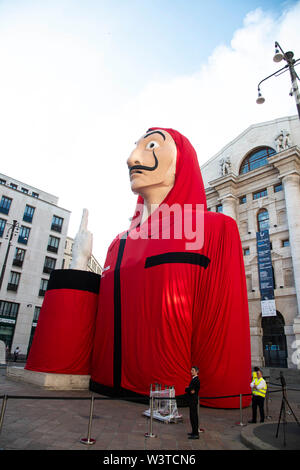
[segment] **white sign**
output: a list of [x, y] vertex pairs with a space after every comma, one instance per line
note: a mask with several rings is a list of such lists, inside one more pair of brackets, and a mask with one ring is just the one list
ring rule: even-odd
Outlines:
[[274, 298], [269, 300], [265, 300], [261, 301], [262, 317], [271, 316], [276, 316], [276, 307]]

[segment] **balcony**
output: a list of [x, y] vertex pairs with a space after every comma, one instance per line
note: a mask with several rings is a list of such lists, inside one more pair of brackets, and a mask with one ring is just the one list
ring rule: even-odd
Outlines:
[[44, 273], [50, 274], [53, 270], [54, 268], [46, 266], [44, 266], [43, 270], [43, 274]]
[[9, 207], [6, 207], [0, 206], [0, 212], [7, 215], [9, 214]]
[[18, 267], [22, 267], [23, 263], [23, 260], [15, 258], [14, 260], [13, 258], [13, 263], [12, 263], [13, 265]]
[[58, 247], [53, 246], [49, 245], [47, 247], [47, 251], [55, 253], [59, 252], [58, 251]]
[[32, 223], [33, 215], [25, 214], [23, 216], [23, 221], [27, 222]]
[[17, 291], [18, 287], [18, 284], [8, 283], [7, 288], [7, 290], [12, 291]]
[[57, 233], [61, 233], [62, 229], [62, 226], [57, 224], [52, 224], [51, 226], [51, 230], [54, 231], [59, 232]]

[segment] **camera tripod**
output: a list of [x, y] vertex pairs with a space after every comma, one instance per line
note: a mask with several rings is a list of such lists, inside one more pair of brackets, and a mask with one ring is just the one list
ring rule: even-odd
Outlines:
[[280, 423], [282, 418], [283, 429], [284, 439], [284, 448], [286, 445], [286, 423], [287, 425], [286, 416], [286, 406], [287, 406], [294, 417], [298, 425], [300, 426], [300, 424], [289, 403], [287, 398], [286, 387], [286, 382], [282, 372], [280, 372], [280, 377], [282, 389], [282, 399], [280, 413], [277, 427], [276, 438], [278, 437]]

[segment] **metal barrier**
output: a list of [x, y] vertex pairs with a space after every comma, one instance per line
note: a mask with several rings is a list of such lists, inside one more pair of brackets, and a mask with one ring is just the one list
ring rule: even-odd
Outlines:
[[[91, 437], [91, 432], [93, 416], [94, 404], [94, 400], [113, 400], [120, 401], [120, 398], [106, 397], [95, 397], [93, 394], [89, 397], [78, 397], [48, 396], [30, 396], [8, 395], [0, 395], [0, 399], [2, 399], [2, 403], [0, 415], [0, 435], [2, 430], [7, 403], [8, 399], [18, 399], [49, 400], [90, 400], [90, 407], [88, 429], [86, 438], [80, 438], [80, 443], [87, 445], [92, 445], [97, 441]], [[252, 392], [247, 394], [242, 394], [226, 396], [210, 397], [199, 397], [199, 405], [202, 398], [203, 399], [219, 399], [239, 397], [240, 399], [240, 421], [235, 425], [243, 426], [247, 425], [243, 421], [242, 396], [251, 396]], [[152, 395], [150, 400], [149, 432], [145, 433], [145, 437], [157, 437], [153, 432], [153, 420], [154, 400], [161, 400], [161, 397], [156, 397]], [[266, 413], [268, 418], [269, 409], [268, 408], [269, 394], [274, 393], [281, 392], [281, 387], [280, 389], [269, 391], [266, 397]], [[135, 397], [123, 397], [123, 400], [136, 402], [140, 401], [144, 403], [145, 401], [144, 397], [139, 398]], [[176, 400], [176, 397], [168, 397], [168, 400]], [[300, 392], [300, 389], [288, 389], [292, 390]], [[199, 432], [204, 432], [204, 430], [200, 428]], [[278, 384], [268, 384], [278, 386]]]

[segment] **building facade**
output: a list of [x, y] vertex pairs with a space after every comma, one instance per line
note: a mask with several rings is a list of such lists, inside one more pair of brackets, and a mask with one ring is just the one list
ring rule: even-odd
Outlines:
[[[251, 336], [252, 364], [260, 366], [300, 368], [299, 354], [300, 336], [300, 122], [297, 116], [292, 116], [258, 124], [251, 126], [204, 164], [201, 168], [206, 191], [208, 210], [221, 212], [234, 218], [238, 225], [242, 243], [248, 294]], [[262, 278], [268, 272], [261, 269], [263, 265], [258, 241], [260, 235], [267, 235], [269, 250], [263, 254], [270, 257], [270, 270], [272, 278], [273, 308], [269, 312], [264, 310], [262, 302], [264, 285]]]
[[0, 286], [0, 338], [11, 351], [19, 346], [21, 355], [26, 355], [30, 346], [39, 313], [47, 287], [50, 273], [53, 269], [61, 268], [63, 260], [70, 215], [69, 211], [58, 206], [58, 197], [23, 183], [0, 173]]

